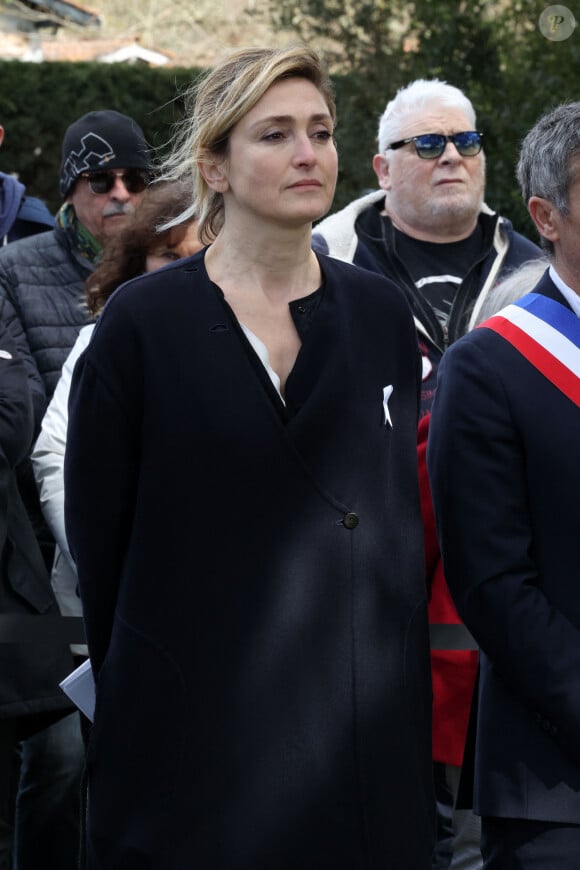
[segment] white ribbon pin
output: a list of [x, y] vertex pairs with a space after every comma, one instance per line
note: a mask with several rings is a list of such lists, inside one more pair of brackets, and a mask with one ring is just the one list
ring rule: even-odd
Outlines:
[[389, 385], [383, 388], [383, 398], [384, 420], [385, 425], [388, 425], [392, 428], [393, 425], [388, 406], [388, 402], [393, 392], [393, 385]]

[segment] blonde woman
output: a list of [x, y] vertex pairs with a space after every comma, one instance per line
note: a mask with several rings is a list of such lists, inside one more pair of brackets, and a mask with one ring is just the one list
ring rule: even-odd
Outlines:
[[429, 869], [432, 826], [429, 655], [415, 448], [420, 371], [412, 318], [399, 289], [383, 278], [317, 254], [311, 249], [311, 224], [330, 209], [336, 181], [335, 105], [317, 54], [302, 47], [239, 50], [208, 73], [197, 87], [185, 134], [167, 173], [191, 174], [201, 239], [212, 244], [188, 260], [128, 284], [108, 302], [73, 378], [65, 471], [67, 532], [77, 565], [97, 694], [95, 721], [89, 749], [88, 857], [91, 870], [348, 870], [391, 866], [401, 870]]

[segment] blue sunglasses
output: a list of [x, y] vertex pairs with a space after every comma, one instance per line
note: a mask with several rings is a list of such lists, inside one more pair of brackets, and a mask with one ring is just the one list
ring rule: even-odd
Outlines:
[[449, 135], [430, 133], [407, 138], [394, 142], [387, 146], [387, 149], [396, 150], [412, 142], [415, 147], [417, 155], [423, 159], [436, 159], [443, 154], [448, 142], [452, 142], [460, 155], [464, 157], [473, 157], [481, 152], [483, 132], [471, 131], [466, 131]]

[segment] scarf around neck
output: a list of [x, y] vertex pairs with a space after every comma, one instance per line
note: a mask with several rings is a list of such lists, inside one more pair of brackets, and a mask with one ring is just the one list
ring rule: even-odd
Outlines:
[[67, 234], [71, 240], [74, 247], [81, 256], [94, 266], [97, 262], [102, 249], [101, 245], [85, 226], [80, 222], [71, 203], [64, 203], [57, 214], [57, 225], [61, 227]]

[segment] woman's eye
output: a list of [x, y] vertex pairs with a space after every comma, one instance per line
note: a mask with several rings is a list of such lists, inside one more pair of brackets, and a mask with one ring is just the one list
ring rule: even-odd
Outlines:
[[[271, 141], [273, 142], [285, 140], [290, 134], [286, 131], [276, 130], [264, 134], [262, 138], [266, 141]], [[312, 138], [319, 141], [327, 141], [333, 138], [333, 133], [326, 128], [322, 129], [316, 130], [311, 133]]]

